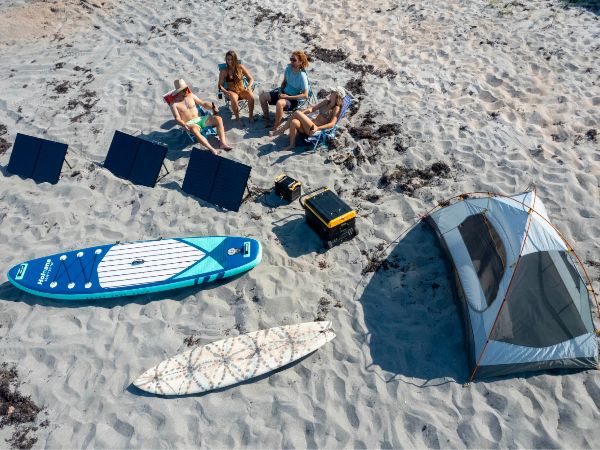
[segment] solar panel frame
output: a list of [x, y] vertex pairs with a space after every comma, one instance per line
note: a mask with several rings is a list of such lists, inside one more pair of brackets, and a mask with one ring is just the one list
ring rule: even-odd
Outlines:
[[154, 187], [155, 185], [168, 150], [167, 146], [160, 144], [151, 142], [116, 130], [113, 137], [109, 150], [104, 162], [104, 167], [118, 177], [130, 180], [134, 184]]
[[7, 172], [27, 178], [30, 178], [39, 183], [44, 182], [48, 182], [55, 185], [58, 182], [68, 147], [67, 144], [18, 133], [15, 140], [7, 168]]
[[168, 149], [163, 145], [141, 140], [136, 157], [128, 177], [133, 183], [150, 187], [154, 187], [155, 185]]
[[251, 167], [233, 160], [222, 158], [218, 169], [213, 186], [210, 198], [210, 202], [221, 206], [231, 211], [238, 211], [247, 185], [247, 181], [251, 171]]
[[229, 210], [238, 212], [251, 170], [250, 166], [225, 158], [197, 148], [193, 148], [187, 170], [182, 185], [182, 190], [201, 199]]
[[128, 179], [130, 173], [134, 163], [140, 143], [140, 139], [117, 130], [116, 130], [113, 136], [110, 147], [104, 162], [104, 167], [118, 177]]
[[68, 145], [52, 141], [44, 140], [39, 151], [36, 163], [31, 177], [37, 181], [42, 182], [48, 182], [55, 185], [58, 182], [67, 151]]

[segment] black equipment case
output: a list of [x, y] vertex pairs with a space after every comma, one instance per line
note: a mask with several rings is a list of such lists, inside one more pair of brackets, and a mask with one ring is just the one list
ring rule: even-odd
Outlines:
[[292, 202], [300, 197], [301, 193], [301, 183], [294, 179], [286, 175], [281, 174], [275, 178], [275, 194], [289, 202]]
[[310, 227], [320, 236], [323, 241], [324, 246], [328, 249], [343, 242], [351, 239], [358, 234], [355, 225], [356, 211], [354, 210], [343, 201], [332, 191], [325, 187], [309, 193], [302, 197], [300, 201], [305, 211], [306, 220]]

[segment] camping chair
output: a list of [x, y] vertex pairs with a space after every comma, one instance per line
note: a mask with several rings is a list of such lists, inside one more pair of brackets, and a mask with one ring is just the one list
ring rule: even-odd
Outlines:
[[323, 146], [327, 148], [327, 141], [334, 139], [338, 125], [342, 119], [345, 115], [348, 109], [354, 100], [350, 95], [346, 95], [344, 98], [339, 116], [336, 122], [332, 128], [327, 130], [323, 130], [316, 132], [313, 136], [308, 136], [305, 140], [312, 144], [314, 142], [313, 150], [315, 150], [319, 147]]
[[[207, 138], [210, 136], [217, 136], [217, 131], [215, 127], [207, 127], [200, 131], [202, 135]], [[163, 95], [164, 101], [170, 106], [174, 99], [173, 91], [169, 91], [169, 92]], [[196, 138], [190, 131], [185, 128], [181, 127], [180, 130], [184, 132], [192, 142], [192, 143], [196, 142]], [[200, 116], [204, 116], [210, 113], [203, 108], [199, 105], [197, 105], [198, 112]]]
[[[228, 97], [219, 90], [217, 94], [219, 98], [223, 97], [225, 105], [225, 107], [230, 108], [230, 101]], [[247, 107], [247, 100], [239, 100], [238, 105], [239, 111], [241, 111]], [[256, 89], [262, 83], [254, 81], [252, 88], [253, 93]], [[226, 68], [226, 63], [219, 63], [218, 66], [219, 72]], [[249, 83], [247, 78], [244, 75], [243, 80], [243, 84], [246, 89]], [[227, 83], [226, 80], [223, 84], [226, 89], [227, 87]], [[241, 64], [241, 60], [238, 60], [238, 63]]]

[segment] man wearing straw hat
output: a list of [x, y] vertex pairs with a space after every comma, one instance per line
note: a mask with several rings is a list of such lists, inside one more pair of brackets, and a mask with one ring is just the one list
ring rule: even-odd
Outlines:
[[[228, 151], [233, 148], [227, 144], [222, 118], [218, 114], [215, 104], [202, 101], [194, 94], [183, 79], [179, 79], [174, 81], [175, 90], [171, 92], [173, 100], [170, 104], [171, 111], [177, 123], [191, 132], [195, 136], [199, 143], [207, 148], [214, 154], [219, 153], [200, 132], [205, 128], [210, 127], [216, 127], [218, 136], [220, 141], [220, 149]], [[197, 105], [199, 105], [208, 111], [212, 111], [213, 114], [199, 115]]]

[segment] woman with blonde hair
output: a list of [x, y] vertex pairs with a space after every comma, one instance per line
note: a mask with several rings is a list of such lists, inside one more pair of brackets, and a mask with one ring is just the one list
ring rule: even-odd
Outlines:
[[[240, 63], [236, 54], [234, 51], [228, 51], [225, 58], [226, 62], [225, 68], [220, 71], [218, 86], [220, 91], [229, 98], [232, 111], [238, 124], [240, 123], [239, 108], [239, 99], [248, 101], [249, 121], [253, 123], [254, 97], [252, 90], [254, 79], [245, 66]], [[246, 79], [247, 85], [244, 84], [244, 78]]]
[[286, 68], [284, 72], [284, 78], [280, 87], [269, 92], [265, 91], [261, 92], [259, 98], [267, 127], [270, 123], [268, 105], [276, 105], [276, 110], [275, 122], [272, 130], [279, 128], [284, 111], [288, 111], [297, 108], [300, 101], [308, 98], [308, 79], [305, 70], [308, 66], [308, 59], [305, 53], [301, 51], [293, 51], [290, 57], [290, 63]]
[[[282, 134], [289, 129], [290, 145], [282, 150], [290, 150], [295, 149], [296, 139], [299, 132], [308, 136], [312, 136], [319, 131], [330, 129], [337, 123], [341, 110], [344, 99], [347, 94], [343, 87], [338, 86], [332, 89], [329, 96], [317, 104], [302, 110], [295, 111], [290, 119], [286, 123], [276, 130], [269, 133], [270, 137], [274, 137]], [[319, 112], [313, 120], [309, 114]]]

